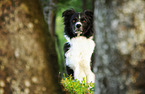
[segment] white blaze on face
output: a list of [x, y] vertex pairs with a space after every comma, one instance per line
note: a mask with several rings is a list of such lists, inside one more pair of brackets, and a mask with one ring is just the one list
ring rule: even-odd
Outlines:
[[80, 12], [79, 15], [79, 20], [81, 17], [80, 16]]
[[80, 22], [78, 22], [75, 24], [75, 28], [77, 28], [77, 26], [79, 23], [82, 27], [82, 23]]
[[[77, 23], [76, 21], [75, 27], [75, 31], [82, 31], [83, 30], [82, 25], [82, 23], [80, 22], [81, 17], [79, 12], [79, 21]], [[80, 26], [78, 29], [77, 25], [81, 25]]]

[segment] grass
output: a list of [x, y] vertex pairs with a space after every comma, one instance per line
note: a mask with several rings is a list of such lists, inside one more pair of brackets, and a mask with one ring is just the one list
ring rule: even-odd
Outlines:
[[68, 92], [70, 94], [94, 94], [94, 83], [84, 83], [86, 82], [84, 78], [82, 82], [81, 82], [77, 80], [72, 79], [72, 78], [70, 75], [69, 77], [63, 76], [65, 77], [61, 80], [61, 84], [63, 85], [64, 89], [64, 91]]

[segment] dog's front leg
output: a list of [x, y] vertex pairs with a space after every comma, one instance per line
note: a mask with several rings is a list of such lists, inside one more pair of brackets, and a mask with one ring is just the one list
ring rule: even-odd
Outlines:
[[80, 82], [83, 81], [84, 78], [86, 82], [86, 77], [85, 72], [81, 69], [79, 65], [74, 69], [74, 78], [80, 81]]
[[86, 77], [87, 83], [92, 83], [90, 82], [94, 83], [95, 81], [95, 74], [90, 70], [92, 69], [88, 70], [86, 74], [88, 76]]

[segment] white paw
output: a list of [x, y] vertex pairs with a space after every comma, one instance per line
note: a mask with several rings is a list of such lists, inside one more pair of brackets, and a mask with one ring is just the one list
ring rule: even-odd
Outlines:
[[90, 72], [87, 76], [87, 83], [95, 83], [95, 74], [92, 72]]

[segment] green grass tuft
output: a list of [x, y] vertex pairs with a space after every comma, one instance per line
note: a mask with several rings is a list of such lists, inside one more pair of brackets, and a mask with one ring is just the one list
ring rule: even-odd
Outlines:
[[71, 94], [94, 94], [94, 83], [84, 83], [86, 82], [84, 78], [82, 82], [81, 82], [77, 80], [72, 79], [72, 78], [70, 75], [69, 77], [63, 76], [65, 77], [61, 80], [61, 84], [63, 85], [65, 91], [70, 93]]

